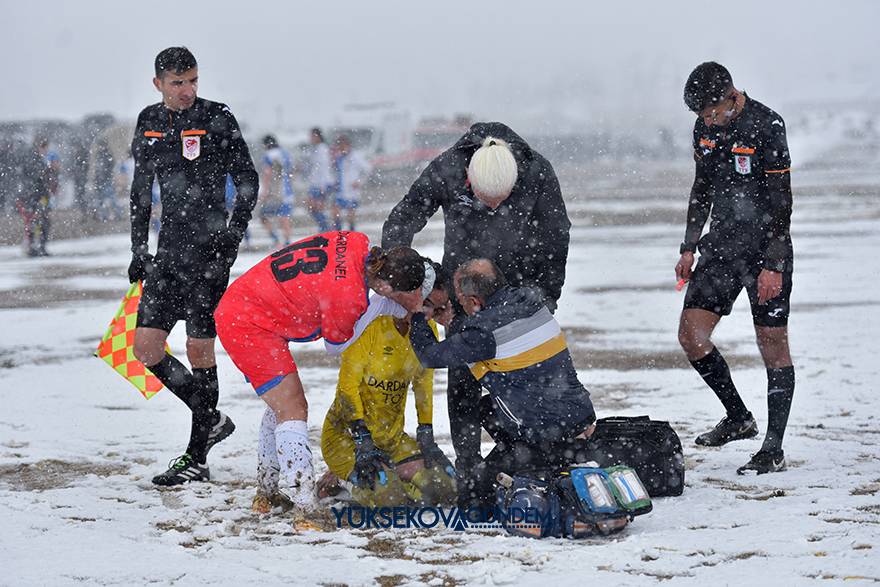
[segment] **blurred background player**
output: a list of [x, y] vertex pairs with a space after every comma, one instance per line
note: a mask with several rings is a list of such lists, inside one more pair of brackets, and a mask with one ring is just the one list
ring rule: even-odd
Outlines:
[[48, 256], [47, 245], [50, 228], [50, 200], [53, 194], [57, 194], [59, 162], [57, 156], [50, 156], [48, 139], [39, 136], [34, 139], [32, 148], [24, 156], [21, 167], [21, 186], [17, 204], [24, 226], [26, 254], [31, 257]]
[[83, 221], [93, 220], [95, 207], [87, 190], [90, 141], [84, 132], [75, 134], [71, 139], [70, 149], [71, 157], [69, 166], [73, 187], [73, 204], [79, 212]]
[[19, 191], [19, 168], [20, 162], [13, 138], [5, 135], [0, 135], [0, 216], [4, 215], [6, 211], [6, 206], [15, 204], [16, 200], [15, 196]]
[[96, 137], [90, 148], [88, 171], [88, 181], [93, 199], [97, 206], [98, 217], [99, 221], [118, 220], [125, 217], [125, 211], [123, 206], [117, 198], [117, 166], [111, 146], [109, 137], [102, 133]]
[[[729, 314], [741, 290], [747, 290], [758, 346], [766, 367], [768, 380], [768, 429], [761, 448], [738, 472], [769, 473], [786, 468], [782, 442], [793, 396], [795, 377], [789, 347], [787, 327], [792, 287], [793, 249], [790, 234], [792, 203], [789, 154], [784, 120], [775, 112], [735, 88], [728, 70], [716, 62], [706, 62], [693, 69], [684, 88], [684, 102], [697, 117], [692, 135], [696, 170], [688, 208], [686, 231], [675, 270], [677, 278], [689, 281], [679, 327], [679, 341], [692, 365], [725, 406], [726, 416], [711, 430], [695, 438], [698, 445], [715, 446], [758, 435], [757, 424], [734, 386], [728, 365], [710, 338], [721, 317]], [[702, 229], [711, 212], [710, 230], [701, 238]], [[700, 260], [693, 272], [694, 252], [699, 248]]]
[[43, 154], [44, 160], [48, 170], [48, 177], [47, 175], [48, 184], [49, 198], [48, 205], [50, 209], [57, 205], [57, 200], [59, 193], [60, 186], [61, 160], [58, 152], [51, 148], [48, 138], [41, 138], [40, 150]]
[[[263, 146], [265, 150], [261, 158], [260, 171], [260, 192], [258, 200], [258, 214], [272, 241], [271, 245], [274, 250], [280, 244], [288, 244], [291, 240], [291, 216], [293, 211], [294, 195], [291, 176], [292, 172], [292, 164], [290, 154], [279, 145], [275, 136], [267, 134], [263, 139]], [[281, 241], [273, 223], [273, 219], [277, 220]]]
[[340, 135], [336, 140], [334, 148], [334, 162], [336, 173], [335, 196], [333, 210], [334, 223], [338, 231], [342, 226], [342, 212], [344, 209], [349, 229], [354, 231], [357, 209], [360, 205], [361, 191], [372, 170], [371, 166], [361, 153], [353, 149], [350, 138], [345, 135]]
[[321, 130], [317, 127], [310, 130], [310, 141], [312, 148], [309, 157], [308, 171], [307, 175], [309, 200], [308, 204], [310, 213], [317, 225], [319, 232], [325, 232], [331, 229], [326, 216], [327, 198], [335, 182], [330, 149], [325, 141]]

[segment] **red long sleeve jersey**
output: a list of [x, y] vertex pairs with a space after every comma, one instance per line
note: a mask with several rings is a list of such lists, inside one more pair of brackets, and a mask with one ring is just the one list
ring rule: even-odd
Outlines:
[[370, 248], [368, 237], [364, 233], [345, 231], [332, 231], [310, 237], [291, 244], [266, 257], [232, 283], [224, 296], [236, 301], [238, 319], [292, 341], [301, 342], [323, 338], [332, 343], [341, 343], [352, 337], [356, 321], [367, 308], [369, 291], [366, 283], [365, 264]]

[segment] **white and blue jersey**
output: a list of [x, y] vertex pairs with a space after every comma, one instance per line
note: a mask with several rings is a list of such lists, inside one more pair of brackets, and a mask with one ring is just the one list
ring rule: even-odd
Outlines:
[[336, 185], [336, 200], [338, 205], [342, 207], [357, 207], [360, 201], [361, 188], [368, 178], [372, 168], [363, 155], [356, 151], [350, 151], [349, 153], [340, 155], [336, 159], [337, 180]]
[[294, 194], [291, 178], [292, 172], [292, 165], [291, 158], [288, 152], [280, 147], [274, 147], [266, 151], [263, 155], [261, 162], [263, 169], [271, 169], [272, 173], [271, 183], [267, 186], [267, 191], [274, 195], [276, 194], [286, 201], [292, 202]]
[[261, 181], [259, 202], [261, 215], [268, 214], [289, 215], [292, 210], [294, 192], [291, 179], [292, 171], [292, 165], [291, 158], [288, 152], [280, 147], [274, 147], [267, 150], [261, 158]]
[[314, 146], [311, 152], [309, 159], [308, 181], [310, 193], [320, 195], [324, 193], [335, 184], [335, 180], [332, 166], [330, 150], [326, 143], [321, 142]]

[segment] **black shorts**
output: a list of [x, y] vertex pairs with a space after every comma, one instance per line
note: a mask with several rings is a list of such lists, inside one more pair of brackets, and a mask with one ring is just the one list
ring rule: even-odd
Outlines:
[[137, 327], [157, 328], [169, 333], [179, 320], [185, 320], [187, 336], [194, 338], [216, 338], [216, 328], [214, 318], [214, 312], [228, 284], [229, 270], [221, 268], [215, 272], [208, 270], [200, 272], [191, 271], [181, 272], [169, 268], [163, 269], [159, 266], [145, 279], [142, 295], [138, 309]]
[[[781, 327], [787, 325], [790, 311], [790, 297], [792, 289], [792, 272], [789, 268], [783, 274], [781, 294], [762, 305], [758, 303], [757, 278], [762, 269], [761, 261], [742, 258], [727, 258], [711, 255], [701, 255], [689, 283], [684, 303], [684, 309], [700, 309], [712, 312], [720, 316], [729, 315], [736, 300], [743, 288], [747, 290], [754, 324], [758, 326]], [[791, 261], [786, 265], [791, 268]]]

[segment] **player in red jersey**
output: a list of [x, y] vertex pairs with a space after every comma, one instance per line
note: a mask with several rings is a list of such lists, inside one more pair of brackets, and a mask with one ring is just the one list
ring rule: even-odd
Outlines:
[[293, 502], [304, 513], [315, 506], [314, 478], [307, 426], [308, 403], [287, 343], [316, 340], [323, 337], [328, 348], [342, 345], [354, 336], [356, 321], [367, 310], [369, 289], [403, 306], [402, 312], [420, 310], [423, 300], [423, 283], [426, 279], [425, 259], [409, 247], [400, 247], [385, 251], [378, 247], [370, 248], [368, 237], [359, 232], [335, 231], [316, 235], [289, 245], [266, 257], [229, 286], [215, 312], [218, 336], [231, 359], [250, 381], [258, 395], [272, 408], [276, 418], [275, 441], [282, 475]]

